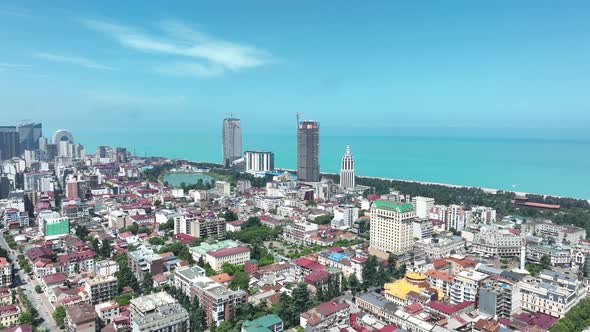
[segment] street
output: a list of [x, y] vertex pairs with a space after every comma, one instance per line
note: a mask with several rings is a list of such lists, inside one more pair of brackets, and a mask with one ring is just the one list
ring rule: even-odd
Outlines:
[[[20, 285], [23, 289], [25, 294], [31, 303], [37, 310], [39, 314], [37, 319], [39, 328], [45, 328], [51, 331], [57, 331], [58, 329], [52, 317], [53, 311], [44, 294], [39, 294], [35, 292], [34, 288], [37, 282], [32, 280], [27, 283], [27, 276], [18, 264], [16, 255], [14, 255], [12, 250], [9, 247], [3, 236], [0, 236], [0, 246], [8, 251], [10, 260], [13, 262], [14, 271], [13, 278], [13, 286], [12, 288], [16, 290]], [[40, 296], [41, 302], [37, 298], [38, 294]]]

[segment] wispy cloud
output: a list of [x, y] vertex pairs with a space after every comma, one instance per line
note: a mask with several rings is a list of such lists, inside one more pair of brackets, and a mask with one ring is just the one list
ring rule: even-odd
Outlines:
[[[110, 36], [123, 46], [148, 53], [174, 55], [186, 60], [156, 67], [156, 71], [169, 74], [183, 74], [201, 76], [214, 76], [229, 71], [236, 72], [240, 70], [261, 66], [269, 63], [274, 60], [268, 52], [249, 45], [222, 40], [193, 29], [181, 23], [173, 21], [162, 22], [159, 26], [160, 30], [158, 34], [150, 34], [138, 29], [105, 21], [85, 19], [80, 21], [86, 26], [91, 29], [102, 32]], [[189, 63], [186, 59], [192, 59]]]
[[43, 52], [34, 54], [35, 57], [46, 60], [56, 62], [67, 63], [76, 65], [92, 69], [109, 70], [113, 70], [113, 68], [109, 66], [103, 65], [98, 63], [93, 60], [87, 58], [75, 56], [71, 56], [59, 54]]

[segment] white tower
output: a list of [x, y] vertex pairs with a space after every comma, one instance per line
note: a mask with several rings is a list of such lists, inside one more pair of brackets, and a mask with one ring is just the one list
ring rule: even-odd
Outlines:
[[347, 144], [345, 155], [342, 158], [340, 176], [340, 188], [354, 188], [355, 186], [354, 159], [350, 152], [350, 148]]

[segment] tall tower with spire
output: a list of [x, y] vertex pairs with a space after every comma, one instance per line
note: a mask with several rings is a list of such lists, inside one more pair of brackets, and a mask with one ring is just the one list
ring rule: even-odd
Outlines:
[[345, 154], [342, 158], [340, 176], [340, 187], [345, 189], [350, 188], [354, 188], [355, 186], [354, 158], [350, 152], [350, 147], [351, 146], [347, 145]]

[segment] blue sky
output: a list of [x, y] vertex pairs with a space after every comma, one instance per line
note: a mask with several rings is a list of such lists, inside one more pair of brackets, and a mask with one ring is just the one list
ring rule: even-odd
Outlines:
[[468, 1], [193, 1], [180, 2], [154, 1], [3, 1], [0, 5], [0, 111], [3, 125], [27, 119], [43, 122], [46, 128], [96, 131], [141, 128], [148, 130], [219, 130], [223, 116], [235, 112], [250, 130], [278, 131], [294, 127], [295, 111], [322, 122], [323, 128], [372, 132], [375, 128], [387, 132], [417, 128], [590, 128], [590, 1]]

